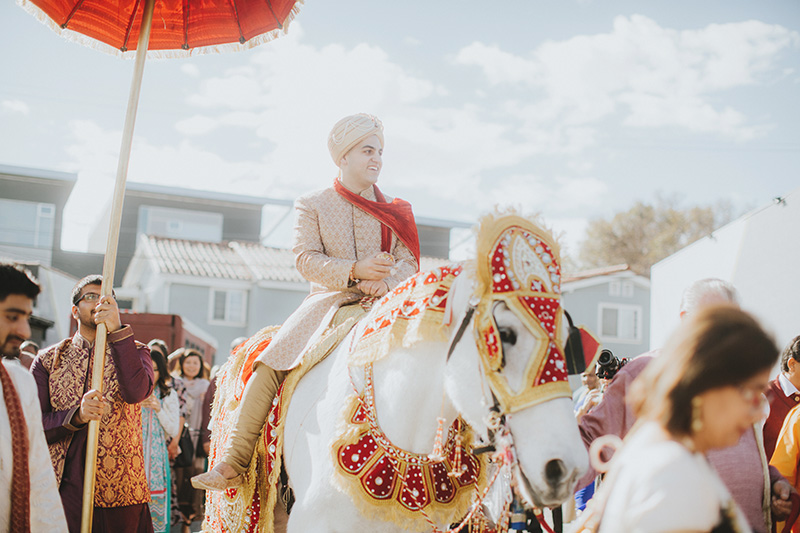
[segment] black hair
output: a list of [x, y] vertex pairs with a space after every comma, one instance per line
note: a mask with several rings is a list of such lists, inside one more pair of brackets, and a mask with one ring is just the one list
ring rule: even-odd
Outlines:
[[790, 357], [796, 361], [800, 362], [800, 334], [787, 344], [781, 355], [781, 370], [788, 373], [788, 361]]
[[89, 285], [102, 285], [103, 280], [102, 275], [94, 274], [85, 277], [78, 281], [72, 290], [71, 297], [73, 305], [77, 305], [80, 298], [82, 289]]
[[770, 369], [777, 361], [778, 349], [770, 335], [763, 330], [755, 318], [735, 306], [722, 304], [703, 307], [682, 323], [669, 339], [660, 356], [652, 361], [637, 379], [631, 395], [636, 414], [642, 417], [658, 421], [673, 436], [687, 436], [692, 434], [692, 399], [711, 389], [740, 385], [756, 374]]
[[201, 366], [200, 370], [198, 374], [195, 378], [208, 378], [208, 373], [203, 356], [199, 351], [192, 349], [187, 348], [183, 352], [180, 357], [180, 372], [181, 376], [185, 376], [183, 369], [184, 364], [185, 360], [191, 357], [198, 357]]
[[163, 339], [155, 338], [149, 341], [147, 345], [152, 350], [154, 347], [158, 349], [166, 359], [170, 353], [166, 343]]
[[40, 293], [41, 289], [35, 277], [26, 269], [14, 264], [4, 262], [0, 262], [0, 301], [4, 301], [10, 294], [20, 294], [33, 299]]
[[166, 360], [160, 350], [151, 350], [150, 354], [152, 361], [156, 363], [156, 368], [159, 374], [156, 384], [160, 391], [162, 398], [168, 395], [170, 391], [170, 388], [167, 384], [167, 379], [169, 379], [169, 374], [167, 369]]

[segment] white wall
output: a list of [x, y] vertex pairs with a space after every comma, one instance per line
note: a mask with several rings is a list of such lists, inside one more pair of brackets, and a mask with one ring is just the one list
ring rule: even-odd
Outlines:
[[716, 277], [733, 282], [740, 294], [743, 308], [757, 316], [767, 330], [773, 333], [780, 348], [800, 332], [800, 188], [785, 197], [783, 202], [766, 205], [748, 214], [660, 262], [651, 268], [651, 348], [660, 347], [677, 324], [680, 299], [683, 289], [696, 280], [708, 277]]
[[694, 243], [654, 265], [651, 269], [651, 279], [650, 350], [662, 347], [671, 331], [678, 325], [681, 297], [684, 289], [697, 280], [713, 277], [731, 281], [742, 235], [747, 224], [742, 220], [737, 220], [716, 231], [712, 235]]

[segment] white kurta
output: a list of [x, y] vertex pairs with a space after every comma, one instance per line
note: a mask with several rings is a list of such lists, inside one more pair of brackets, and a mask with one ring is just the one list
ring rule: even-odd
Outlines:
[[[31, 374], [17, 362], [3, 359], [2, 363], [7, 370], [20, 397], [28, 432], [29, 448], [30, 504], [31, 505], [30, 522], [32, 532], [67, 532], [67, 525], [42, 425], [41, 414], [36, 384]], [[13, 459], [10, 424], [5, 402], [0, 398], [0, 435], [4, 436], [0, 440], [0, 532], [5, 532], [9, 530]]]
[[664, 430], [654, 422], [648, 422], [627, 440], [618, 458], [615, 457], [608, 479], [610, 492], [601, 521], [600, 533], [613, 533], [707, 532], [719, 525], [721, 508], [731, 509], [735, 516], [735, 526], [738, 531], [749, 533], [751, 529], [741, 511], [736, 505], [725, 486], [702, 454], [692, 452], [680, 443], [670, 439]]

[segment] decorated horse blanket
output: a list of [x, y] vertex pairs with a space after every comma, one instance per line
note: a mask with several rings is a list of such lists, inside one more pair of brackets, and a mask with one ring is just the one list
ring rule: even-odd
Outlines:
[[[367, 378], [362, 391], [353, 385], [353, 393], [343, 406], [339, 430], [330, 446], [336, 466], [336, 486], [350, 495], [364, 513], [405, 525], [415, 522], [458, 520], [466, 514], [479, 486], [486, 482], [487, 463], [471, 453], [472, 434], [467, 425], [458, 420], [446, 432], [439, 454], [433, 457], [410, 453], [395, 447], [381, 431], [374, 410], [371, 366], [397, 347], [410, 347], [423, 340], [446, 341], [447, 335], [443, 322], [450, 288], [462, 266], [443, 267], [412, 276], [375, 304], [363, 320], [359, 305], [343, 307], [317, 343], [304, 355], [302, 363], [290, 372], [279, 390], [256, 446], [253, 459], [240, 487], [222, 492], [209, 492], [204, 531], [272, 532], [282, 462], [283, 430], [290, 398], [301, 378], [336, 348], [355, 326], [352, 342], [347, 348], [348, 364], [351, 369], [362, 368]], [[212, 414], [212, 441], [209, 459], [212, 466], [221, 459], [225, 443], [235, 423], [245, 386], [252, 373], [252, 364], [269, 344], [278, 327], [269, 327], [262, 330], [238, 349], [220, 370]]]

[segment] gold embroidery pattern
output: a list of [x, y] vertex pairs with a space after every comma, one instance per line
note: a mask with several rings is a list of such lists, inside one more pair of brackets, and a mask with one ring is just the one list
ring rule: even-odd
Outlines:
[[[144, 470], [141, 425], [141, 406], [128, 404], [121, 397], [116, 373], [109, 347], [106, 354], [103, 376], [104, 397], [111, 403], [111, 409], [101, 418], [98, 442], [95, 499], [95, 505], [99, 507], [118, 507], [150, 502], [150, 494]], [[42, 363], [49, 374], [50, 403], [55, 411], [68, 410], [78, 406], [85, 390], [87, 378], [90, 374], [88, 350], [73, 345], [72, 339], [66, 339], [42, 355]], [[59, 485], [62, 477], [67, 451], [72, 440], [71, 436], [49, 445], [51, 456]]]
[[[363, 313], [358, 305], [341, 309], [329, 328], [318, 342], [306, 352], [301, 364], [290, 372], [279, 389], [265, 424], [257, 441], [249, 468], [243, 475], [244, 482], [240, 487], [222, 492], [214, 491], [207, 493], [206, 517], [203, 523], [203, 531], [215, 533], [221, 531], [252, 533], [273, 533], [273, 512], [277, 496], [276, 484], [278, 480], [282, 463], [283, 433], [289, 402], [296, 386], [307, 372], [331, 353], [345, 337]], [[247, 364], [259, 349], [263, 349], [279, 328], [272, 326], [263, 329], [241, 347], [222, 367], [218, 373], [217, 389], [212, 410], [212, 430], [209, 462], [211, 468], [222, 459], [226, 443], [234, 427], [240, 412], [240, 398], [244, 386], [243, 378], [250, 375]]]
[[[300, 197], [296, 203], [297, 219], [293, 247], [298, 271], [311, 282], [311, 294], [287, 320], [282, 331], [276, 334], [271, 344], [258, 359], [272, 368], [286, 371], [299, 363], [298, 357], [315, 333], [325, 328], [332, 315], [331, 310], [359, 299], [363, 294], [357, 290], [347, 288], [350, 269], [354, 261], [381, 253], [381, 226], [378, 220], [346, 201], [332, 187]], [[417, 271], [416, 260], [406, 246], [397, 238], [393, 239], [392, 253], [399, 265], [397, 273], [385, 279], [391, 288]], [[371, 188], [362, 195], [369, 200], [376, 200]]]
[[374, 403], [374, 388], [371, 363], [365, 367], [365, 387], [360, 396], [352, 395], [348, 398], [343, 420], [331, 448], [334, 464], [335, 481], [340, 490], [348, 494], [363, 514], [409, 528], [425, 529], [431, 521], [438, 523], [451, 523], [466, 515], [478, 487], [486, 486], [487, 456], [479, 457], [471, 454], [472, 430], [459, 420], [454, 422], [448, 433], [441, 460], [436, 460], [424, 455], [407, 452], [392, 444], [379, 426]]

